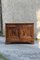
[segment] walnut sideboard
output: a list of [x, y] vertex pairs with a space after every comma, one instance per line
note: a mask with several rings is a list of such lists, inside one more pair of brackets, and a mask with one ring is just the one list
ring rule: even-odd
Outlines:
[[6, 43], [34, 43], [34, 23], [6, 23]]

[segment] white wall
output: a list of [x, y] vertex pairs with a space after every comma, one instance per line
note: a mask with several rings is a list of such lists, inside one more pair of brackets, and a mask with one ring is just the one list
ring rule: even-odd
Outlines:
[[37, 37], [37, 35], [39, 36], [40, 34], [38, 35], [38, 33], [40, 33], [39, 27], [40, 28], [40, 23], [37, 23], [40, 22], [40, 16], [39, 16], [40, 15], [39, 12], [40, 12], [40, 0], [2, 0], [2, 18], [3, 18], [3, 33], [5, 35], [5, 23], [9, 23], [10, 21], [11, 23], [17, 23], [20, 22], [21, 24], [23, 22], [25, 23], [25, 22], [28, 23], [28, 22], [30, 23], [30, 22], [33, 22], [35, 27], [34, 27], [35, 29], [34, 30], [35, 31], [35, 37]]

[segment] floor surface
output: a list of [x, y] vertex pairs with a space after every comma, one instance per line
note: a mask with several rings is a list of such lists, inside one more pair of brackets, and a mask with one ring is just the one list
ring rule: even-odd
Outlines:
[[40, 60], [40, 48], [37, 46], [39, 46], [37, 41], [34, 42], [34, 44], [5, 44], [5, 37], [0, 37], [0, 52], [4, 54], [9, 60]]

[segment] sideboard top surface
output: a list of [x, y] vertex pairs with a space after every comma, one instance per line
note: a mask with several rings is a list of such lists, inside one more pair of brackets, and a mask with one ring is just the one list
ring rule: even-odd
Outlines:
[[35, 24], [33, 23], [5, 23], [8, 24]]

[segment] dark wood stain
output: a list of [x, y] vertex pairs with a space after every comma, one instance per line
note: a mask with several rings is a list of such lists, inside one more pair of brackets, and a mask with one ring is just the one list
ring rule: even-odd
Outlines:
[[6, 23], [6, 43], [19, 43], [17, 44], [22, 43], [32, 43], [30, 44], [34, 43], [34, 23]]

